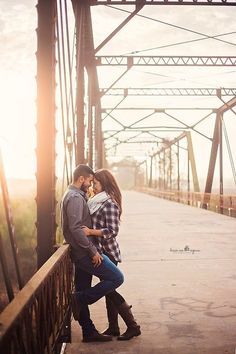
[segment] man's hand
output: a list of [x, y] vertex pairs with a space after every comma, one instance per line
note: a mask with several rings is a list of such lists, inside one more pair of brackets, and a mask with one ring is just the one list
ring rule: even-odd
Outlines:
[[94, 265], [94, 267], [98, 267], [101, 263], [103, 259], [103, 257], [97, 252], [92, 258], [92, 262]]
[[91, 235], [90, 230], [88, 227], [84, 226], [82, 226], [82, 228], [86, 236], [90, 236]]

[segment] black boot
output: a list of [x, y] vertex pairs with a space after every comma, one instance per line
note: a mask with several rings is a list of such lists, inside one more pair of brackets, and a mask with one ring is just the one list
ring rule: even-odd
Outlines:
[[106, 335], [119, 336], [120, 334], [120, 332], [118, 324], [118, 311], [111, 300], [110, 299], [106, 297], [106, 305], [108, 321], [109, 325], [108, 327], [102, 334]]
[[131, 309], [132, 306], [129, 305], [125, 302], [123, 302], [118, 308], [118, 312], [119, 314], [122, 318], [127, 326], [127, 330], [120, 336], [116, 339], [121, 340], [129, 340], [134, 337], [137, 336], [139, 336], [141, 333], [140, 327], [135, 320], [133, 315]]

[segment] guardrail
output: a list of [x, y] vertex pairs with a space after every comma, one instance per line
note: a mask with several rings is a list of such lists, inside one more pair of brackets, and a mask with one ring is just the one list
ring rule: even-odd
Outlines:
[[166, 191], [162, 190], [158, 190], [153, 188], [140, 187], [136, 189], [141, 192], [142, 192], [162, 198], [174, 201], [209, 210], [226, 215], [233, 217], [236, 217], [236, 195], [223, 195], [211, 193], [189, 192], [184, 191], [170, 190]]
[[71, 322], [71, 312], [69, 304], [70, 295], [72, 288], [72, 274], [73, 269], [69, 254], [69, 245], [63, 245], [58, 249], [30, 280], [3, 311], [0, 315], [0, 353], [9, 354], [39, 354], [59, 353], [63, 342], [70, 342]]

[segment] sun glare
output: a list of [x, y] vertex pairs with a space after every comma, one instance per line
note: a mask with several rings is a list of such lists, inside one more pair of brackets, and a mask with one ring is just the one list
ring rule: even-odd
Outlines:
[[[35, 100], [36, 96], [35, 89], [35, 82], [31, 79], [27, 73], [22, 73], [18, 76], [14, 74], [6, 76], [5, 72], [5, 80], [3, 79], [0, 84], [0, 95], [1, 99], [0, 114], [0, 144], [2, 152], [5, 171], [7, 178], [30, 178], [34, 177], [35, 171], [35, 156], [34, 149], [36, 144], [35, 141], [35, 116]], [[0, 76], [4, 78], [4, 74]]]

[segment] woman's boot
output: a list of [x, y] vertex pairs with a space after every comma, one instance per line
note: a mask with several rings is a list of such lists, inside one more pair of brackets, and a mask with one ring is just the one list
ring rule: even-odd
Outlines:
[[122, 318], [127, 326], [127, 330], [121, 335], [116, 339], [121, 340], [128, 340], [136, 336], [139, 336], [141, 333], [140, 327], [135, 320], [133, 315], [131, 309], [132, 306], [129, 305], [125, 302], [123, 302], [118, 308], [118, 312], [119, 314]]
[[108, 321], [109, 325], [108, 327], [102, 334], [106, 335], [119, 336], [120, 334], [119, 326], [118, 325], [118, 310], [110, 299], [106, 297], [106, 305]]

